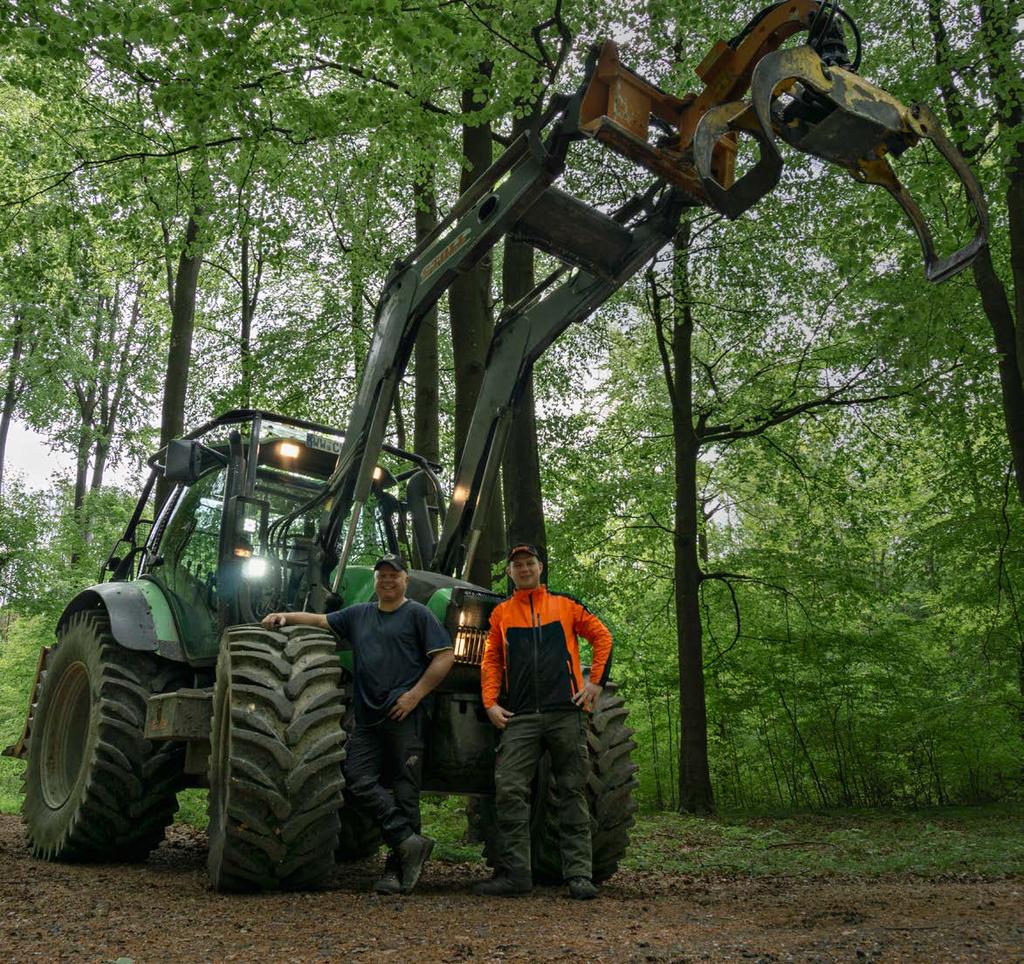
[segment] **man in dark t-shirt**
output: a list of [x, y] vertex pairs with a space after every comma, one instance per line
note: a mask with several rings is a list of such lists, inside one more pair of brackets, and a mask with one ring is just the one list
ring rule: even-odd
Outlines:
[[[399, 556], [384, 556], [374, 566], [374, 580], [377, 602], [357, 604], [326, 615], [307, 613], [274, 613], [262, 620], [267, 629], [290, 625], [310, 625], [334, 631], [340, 638], [348, 641], [353, 652], [355, 727], [348, 741], [345, 774], [350, 803], [376, 821], [390, 850], [383, 876], [374, 884], [377, 893], [410, 893], [435, 842], [420, 834], [419, 802], [425, 726], [432, 702], [431, 693], [449, 672], [454, 661], [451, 640], [429, 608], [405, 597], [409, 576], [404, 562]], [[390, 775], [393, 791], [387, 790], [380, 781], [385, 774]]]

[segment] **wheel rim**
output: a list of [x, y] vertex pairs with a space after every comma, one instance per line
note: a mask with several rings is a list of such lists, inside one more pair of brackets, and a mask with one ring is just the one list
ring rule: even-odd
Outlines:
[[64, 805], [72, 794], [84, 766], [90, 725], [91, 701], [89, 676], [85, 664], [79, 661], [71, 664], [65, 669], [49, 702], [52, 709], [47, 713], [42, 742], [41, 785], [44, 800], [51, 809], [58, 809]]

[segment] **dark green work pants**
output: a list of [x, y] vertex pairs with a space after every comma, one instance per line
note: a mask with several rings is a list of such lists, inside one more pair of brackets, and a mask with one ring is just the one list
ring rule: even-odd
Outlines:
[[591, 849], [590, 816], [585, 789], [589, 764], [588, 760], [584, 714], [577, 710], [515, 714], [503, 732], [497, 756], [495, 775], [497, 820], [501, 838], [502, 868], [516, 880], [531, 880], [530, 821], [530, 803], [531, 787], [538, 762], [545, 750], [550, 751], [552, 772], [556, 781], [559, 831], [563, 876], [567, 879], [574, 877], [591, 878]]

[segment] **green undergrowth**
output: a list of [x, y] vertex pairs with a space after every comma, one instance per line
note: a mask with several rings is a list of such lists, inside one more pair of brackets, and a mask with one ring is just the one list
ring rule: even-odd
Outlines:
[[0, 756], [0, 813], [16, 813], [20, 811], [23, 789], [22, 775], [24, 768], [24, 763], [19, 760]]
[[[722, 874], [811, 876], [816, 875], [872, 876], [898, 874], [931, 877], [954, 875], [993, 877], [1024, 874], [1024, 808], [1019, 804], [997, 804], [967, 808], [931, 808], [905, 811], [849, 810], [774, 813], [770, 815], [733, 813], [705, 819], [670, 813], [640, 815], [632, 832], [632, 844], [622, 864], [623, 868], [680, 875]], [[423, 797], [423, 830], [437, 840], [434, 858], [450, 862], [482, 862], [479, 844], [468, 842], [464, 800], [460, 797]], [[21, 808], [20, 761], [0, 760], [0, 812], [15, 813]], [[206, 829], [206, 791], [189, 789], [179, 794], [178, 821], [200, 829]]]
[[931, 808], [909, 811], [846, 810], [821, 812], [792, 812], [767, 816], [736, 814], [703, 819], [671, 813], [641, 816], [632, 834], [632, 846], [622, 866], [678, 874], [811, 875], [828, 874], [866, 876], [900, 874], [928, 876], [957, 875], [998, 876], [1024, 874], [1024, 809], [1018, 803], [969, 808]]

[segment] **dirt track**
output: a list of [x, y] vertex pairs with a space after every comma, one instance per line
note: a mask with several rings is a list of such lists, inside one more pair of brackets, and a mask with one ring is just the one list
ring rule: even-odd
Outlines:
[[340, 872], [332, 890], [311, 894], [229, 897], [208, 892], [205, 874], [205, 835], [184, 827], [172, 828], [167, 842], [142, 866], [75, 866], [32, 861], [24, 847], [18, 817], [0, 815], [0, 957], [6, 960], [147, 961], [389, 961], [928, 961], [1024, 961], [1024, 879], [923, 881], [911, 878], [886, 879], [674, 877], [622, 871], [604, 887], [598, 900], [584, 904], [571, 902], [554, 889], [538, 889], [531, 897], [509, 900], [475, 898], [468, 888], [485, 874], [481, 866], [430, 862], [418, 892], [407, 898], [378, 898], [369, 892], [378, 864], [357, 864]]

